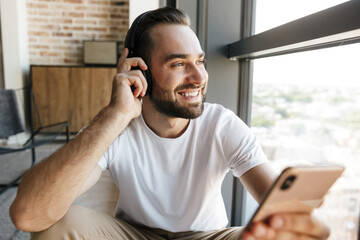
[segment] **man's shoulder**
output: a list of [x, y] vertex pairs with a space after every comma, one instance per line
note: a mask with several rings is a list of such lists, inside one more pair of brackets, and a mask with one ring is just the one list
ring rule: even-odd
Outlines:
[[199, 118], [196, 119], [196, 122], [201, 123], [201, 125], [208, 124], [212, 125], [216, 125], [221, 122], [226, 122], [233, 119], [237, 117], [234, 112], [230, 110], [219, 104], [213, 103], [204, 103], [204, 110], [202, 114]]
[[200, 116], [208, 118], [209, 117], [213, 117], [220, 116], [225, 114], [226, 115], [228, 114], [235, 115], [232, 111], [219, 104], [213, 103], [206, 103], [208, 102], [204, 103], [204, 111], [202, 115]]

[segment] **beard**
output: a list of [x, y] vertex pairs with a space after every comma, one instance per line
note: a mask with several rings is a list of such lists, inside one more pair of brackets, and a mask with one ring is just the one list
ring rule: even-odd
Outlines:
[[173, 92], [156, 86], [153, 79], [154, 86], [150, 95], [150, 99], [156, 110], [161, 113], [169, 117], [190, 119], [194, 119], [200, 116], [204, 109], [205, 95], [204, 91], [206, 90], [204, 86], [201, 87], [199, 93], [201, 96], [201, 101], [199, 102], [187, 104], [186, 106], [180, 104], [177, 99], [173, 100], [172, 97], [178, 91], [185, 89], [200, 89], [197, 87], [193, 84], [185, 84], [177, 87]]

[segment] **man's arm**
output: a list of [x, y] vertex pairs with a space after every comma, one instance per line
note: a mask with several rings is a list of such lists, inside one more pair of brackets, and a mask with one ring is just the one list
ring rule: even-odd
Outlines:
[[[27, 172], [19, 185], [17, 196], [10, 209], [10, 215], [16, 227], [25, 231], [39, 231], [47, 228], [63, 217], [71, 205], [75, 198], [92, 186], [98, 179], [101, 173], [97, 169], [97, 163], [107, 148], [126, 125], [128, 121], [125, 117], [114, 117], [111, 109], [105, 108], [97, 117], [89, 127], [77, 136], [68, 144], [61, 148], [47, 159], [41, 162]], [[82, 188], [85, 184], [86, 188]], [[87, 182], [92, 184], [86, 184]]]
[[[141, 59], [132, 58], [126, 59], [128, 50], [125, 50], [119, 59], [118, 74], [114, 77], [112, 93], [110, 104], [100, 111], [98, 115], [94, 118], [88, 127], [67, 144], [61, 148], [45, 160], [36, 165], [26, 173], [19, 185], [17, 196], [10, 208], [10, 216], [16, 227], [24, 231], [41, 231], [51, 226], [63, 217], [68, 210], [75, 198], [88, 189], [99, 179], [101, 172], [97, 163], [106, 150], [114, 140], [126, 127], [131, 120], [139, 115], [141, 111], [141, 103], [138, 97], [145, 95], [147, 84], [145, 79], [140, 71], [131, 71], [131, 66], [140, 66], [144, 71], [147, 67]], [[135, 92], [130, 91], [133, 84], [135, 87]]]
[[259, 203], [266, 192], [267, 188], [270, 187], [273, 182], [274, 182], [278, 175], [272, 167], [270, 163], [267, 162], [259, 165], [251, 169], [244, 174], [240, 177], [240, 180], [249, 193], [253, 196], [255, 200]]

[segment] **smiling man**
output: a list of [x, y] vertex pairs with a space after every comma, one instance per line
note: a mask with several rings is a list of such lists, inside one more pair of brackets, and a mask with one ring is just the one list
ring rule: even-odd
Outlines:
[[[118, 73], [114, 78], [111, 101], [80, 134], [54, 154], [31, 169], [21, 181], [16, 198], [10, 209], [11, 218], [18, 229], [33, 232], [33, 239], [208, 239], [239, 239], [242, 227], [226, 228], [227, 218], [221, 192], [222, 181], [229, 170], [238, 177], [258, 202], [276, 177], [254, 135], [234, 113], [217, 104], [205, 103], [208, 75], [204, 65], [205, 55], [194, 32], [190, 29], [188, 17], [181, 11], [170, 8], [162, 8], [140, 15], [128, 32], [127, 43], [133, 36], [136, 48], [130, 50], [132, 56], [128, 57], [129, 49], [125, 48], [119, 60]], [[258, 223], [245, 235], [244, 239], [289, 239], [297, 237], [304, 239], [326, 239], [329, 231], [309, 215], [297, 214], [280, 214]], [[70, 206], [75, 198], [95, 184], [104, 169], [108, 169], [120, 192], [114, 218], [89, 209]], [[144, 74], [134, 67], [151, 72], [151, 80], [146, 80]], [[150, 95], [145, 95], [151, 81]]]

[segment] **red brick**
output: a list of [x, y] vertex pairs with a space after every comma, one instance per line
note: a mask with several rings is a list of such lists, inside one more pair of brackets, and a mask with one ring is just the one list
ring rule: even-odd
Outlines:
[[77, 38], [87, 40], [91, 39], [95, 39], [96, 38], [96, 34], [94, 33], [74, 33], [74, 37]]
[[89, 13], [85, 15], [87, 16], [85, 17], [96, 18], [108, 18], [108, 14], [106, 13]]
[[59, 16], [59, 13], [57, 13], [49, 11], [38, 11], [37, 15], [35, 16], [43, 17], [47, 17], [52, 16], [50, 17]]
[[62, 0], [38, 0], [36, 1], [43, 2], [62, 2]]
[[88, 0], [88, 4], [92, 4], [105, 5], [109, 5], [109, 1], [107, 0]]
[[95, 20], [91, 20], [79, 19], [75, 19], [75, 23], [78, 24], [83, 24], [87, 25], [85, 24], [92, 25], [96, 25], [97, 23], [97, 21]]
[[37, 45], [31, 44], [30, 46], [29, 44], [29, 49], [50, 49], [50, 47], [46, 45]]
[[[111, 13], [122, 13], [123, 9], [124, 8], [118, 7], [109, 7], [107, 8], [101, 8], [102, 11], [105, 11]], [[126, 9], [128, 9], [127, 7]]]
[[67, 30], [68, 32], [68, 30], [73, 31], [84, 31], [84, 27], [82, 26], [63, 26], [63, 30]]
[[54, 50], [69, 51], [73, 48], [72, 47], [67, 45], [68, 46], [55, 45], [57, 46], [52, 46], [53, 51]]
[[99, 24], [102, 25], [117, 25], [115, 26], [123, 24], [122, 21], [118, 20], [103, 20], [99, 21]]
[[48, 5], [46, 4], [32, 3], [28, 3], [26, 4], [27, 8], [41, 9], [48, 8]]
[[48, 7], [52, 10], [55, 11], [63, 10], [61, 11], [69, 11], [73, 10], [73, 7], [75, 6], [72, 5], [61, 3], [57, 4], [52, 4]]
[[40, 52], [40, 56], [50, 57], [55, 56], [59, 56], [60, 54], [56, 52], [52, 52], [44, 51], [42, 52]]
[[54, 32], [53, 31], [52, 36], [59, 37], [72, 37], [72, 33], [67, 32], [63, 33], [65, 32]]
[[37, 36], [48, 37], [49, 35], [49, 33], [48, 32], [36, 31], [28, 31], [28, 35], [31, 36]]
[[70, 40], [64, 40], [64, 43], [67, 44], [80, 44], [83, 42], [80, 40], [72, 39]]
[[85, 30], [89, 31], [102, 32], [106, 32], [107, 30], [107, 28], [103, 27], [87, 27], [87, 29]]
[[65, 3], [83, 3], [83, 0], [64, 0]]
[[110, 14], [110, 18], [122, 18], [125, 17], [121, 14]]
[[73, 59], [68, 58], [64, 58], [63, 61], [65, 63], [72, 63]]
[[74, 21], [71, 19], [66, 19], [58, 18], [54, 18], [56, 19], [52, 19], [51, 22], [56, 23], [61, 23], [70, 24]]
[[39, 25], [38, 28], [42, 30], [52, 30], [59, 31], [61, 29], [60, 26], [61, 25]]
[[82, 57], [82, 53], [80, 52], [64, 52], [64, 53], [63, 55], [68, 58], [80, 58]]
[[62, 15], [66, 17], [69, 17], [80, 18], [84, 17], [84, 13], [74, 12], [63, 12]]
[[78, 5], [80, 6], [75, 6], [74, 9], [76, 11], [96, 11], [97, 9], [98, 8], [94, 6], [82, 5]]

